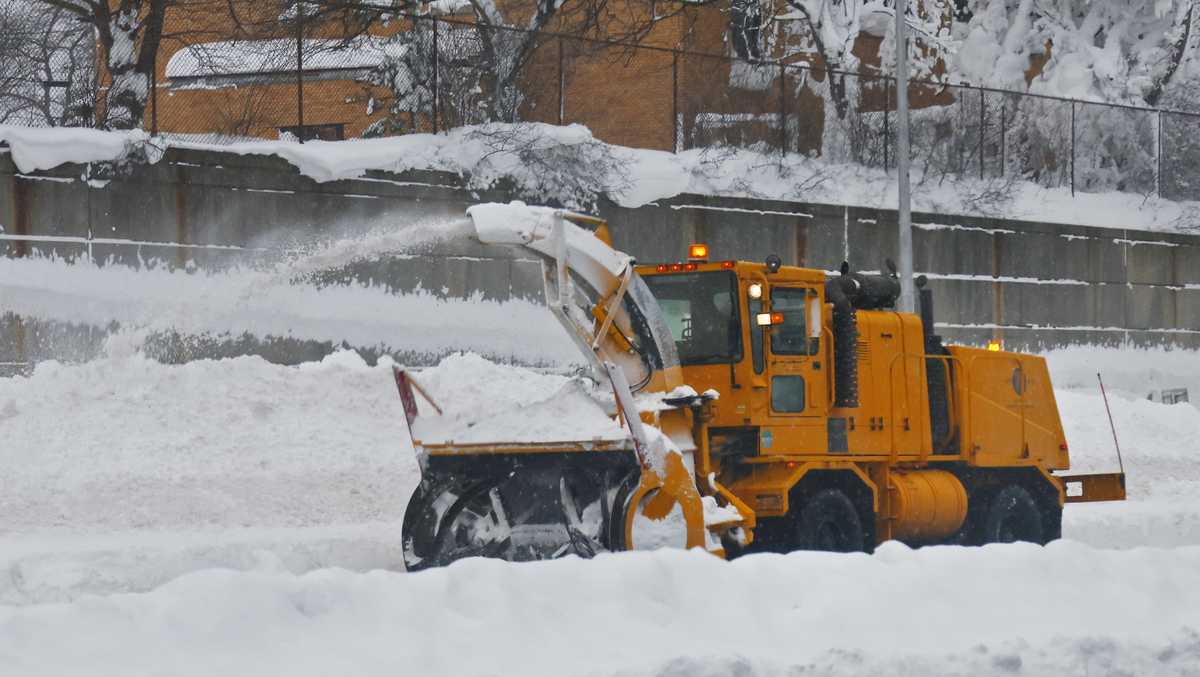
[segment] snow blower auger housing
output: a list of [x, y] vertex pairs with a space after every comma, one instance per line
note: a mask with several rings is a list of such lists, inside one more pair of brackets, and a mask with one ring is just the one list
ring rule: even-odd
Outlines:
[[[843, 268], [841, 276], [782, 264], [774, 255], [763, 262], [709, 261], [707, 246], [693, 244], [686, 261], [639, 266], [611, 246], [602, 220], [558, 210], [514, 205], [479, 205], [468, 210], [480, 243], [519, 247], [541, 258], [546, 304], [580, 349], [590, 367], [591, 399], [620, 425], [619, 434], [597, 439], [472, 441], [414, 439], [423, 477], [410, 502], [403, 525], [404, 557], [410, 570], [442, 565], [470, 555], [522, 560], [656, 547], [701, 547], [720, 556], [756, 550], [868, 550], [888, 538], [915, 544], [1053, 540], [1061, 535], [1062, 508], [1066, 502], [1124, 499], [1124, 473], [1067, 476], [1068, 450], [1044, 358], [999, 350], [945, 345], [933, 332], [932, 293], [921, 284], [921, 316], [894, 311], [899, 285], [895, 275], [865, 275]], [[396, 379], [412, 431], [420, 409], [438, 409], [413, 376], [397, 368]]]

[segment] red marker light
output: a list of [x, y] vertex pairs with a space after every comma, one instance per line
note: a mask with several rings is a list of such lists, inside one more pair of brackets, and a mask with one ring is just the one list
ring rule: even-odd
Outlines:
[[782, 324], [784, 320], [784, 314], [780, 312], [772, 312], [771, 315], [771, 324], [774, 325]]
[[677, 263], [670, 265], [670, 272], [680, 272], [684, 270], [683, 264]]
[[725, 261], [720, 264], [723, 269], [731, 269], [735, 267], [736, 263], [735, 261]]
[[694, 271], [698, 269], [698, 265], [695, 263], [689, 263], [685, 265], [685, 270], [688, 271]]
[[656, 267], [656, 272], [662, 273], [668, 271], [668, 267], [667, 264], [658, 264]]

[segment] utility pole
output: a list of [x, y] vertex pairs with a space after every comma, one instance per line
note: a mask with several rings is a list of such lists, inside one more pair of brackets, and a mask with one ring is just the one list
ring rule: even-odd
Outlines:
[[906, 26], [907, 0], [895, 0], [895, 23], [897, 98], [897, 135], [896, 156], [898, 176], [898, 263], [901, 293], [898, 302], [898, 311], [910, 313], [916, 311], [913, 271], [911, 214], [909, 176], [910, 147], [909, 140], [908, 75], [908, 56]]

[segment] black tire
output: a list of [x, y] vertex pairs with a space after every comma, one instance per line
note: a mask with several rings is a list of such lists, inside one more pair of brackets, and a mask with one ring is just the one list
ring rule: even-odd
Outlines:
[[1056, 494], [1047, 494], [1042, 496], [1039, 503], [1041, 511], [1043, 544], [1062, 538], [1062, 524], [1063, 508], [1058, 502]]
[[804, 502], [795, 525], [795, 536], [792, 550], [820, 550], [838, 552], [862, 552], [866, 546], [861, 519], [852, 501], [839, 489], [825, 489], [815, 494]]
[[1019, 541], [1044, 544], [1044, 534], [1042, 516], [1037, 503], [1027, 490], [1016, 484], [1003, 487], [994, 496], [988, 505], [987, 512], [982, 524], [981, 543], [1009, 543]]

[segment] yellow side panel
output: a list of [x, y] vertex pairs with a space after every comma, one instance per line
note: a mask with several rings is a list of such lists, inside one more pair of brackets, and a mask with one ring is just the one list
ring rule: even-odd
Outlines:
[[961, 414], [965, 419], [963, 441], [964, 451], [974, 464], [986, 466], [1016, 465], [1039, 462], [1054, 470], [1068, 467], [1065, 439], [1045, 360], [1036, 356], [955, 346], [949, 350], [956, 359], [956, 394]]
[[836, 414], [854, 418], [854, 428], [849, 434], [850, 453], [886, 454], [895, 452], [902, 455], [927, 454], [931, 446], [928, 419], [928, 405], [922, 329], [918, 317], [887, 311], [858, 311], [859, 408], [836, 409]]

